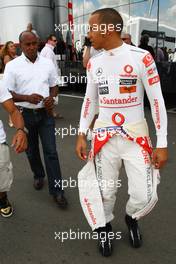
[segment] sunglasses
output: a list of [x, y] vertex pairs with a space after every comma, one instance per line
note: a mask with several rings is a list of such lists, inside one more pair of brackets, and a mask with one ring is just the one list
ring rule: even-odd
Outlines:
[[56, 42], [58, 41], [55, 39], [51, 41]]

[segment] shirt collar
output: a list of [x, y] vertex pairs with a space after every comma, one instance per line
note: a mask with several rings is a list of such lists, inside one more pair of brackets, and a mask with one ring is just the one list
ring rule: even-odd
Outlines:
[[[23, 52], [22, 53], [21, 57], [27, 62], [30, 63], [28, 62], [32, 63], [25, 55]], [[37, 57], [35, 62], [39, 60], [40, 56], [39, 57], [39, 53], [37, 53]]]
[[104, 50], [104, 51], [107, 55], [112, 56], [116, 54], [116, 53], [122, 51], [125, 47], [126, 49], [126, 45], [128, 45], [123, 42], [124, 43], [120, 46], [116, 48], [109, 50]]

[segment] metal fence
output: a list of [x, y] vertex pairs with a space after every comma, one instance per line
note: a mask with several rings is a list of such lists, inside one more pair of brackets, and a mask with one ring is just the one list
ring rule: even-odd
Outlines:
[[[83, 68], [82, 61], [74, 61], [76, 62], [70, 61], [58, 61], [59, 66], [61, 70], [61, 74], [65, 79], [65, 83], [70, 84], [76, 83], [81, 85], [82, 84], [84, 88], [86, 84], [86, 70]], [[160, 76], [162, 91], [166, 94], [176, 94], [176, 62], [173, 63], [169, 62], [159, 62], [161, 63], [157, 63], [157, 68]]]
[[176, 62], [159, 62], [161, 63], [157, 63], [157, 67], [159, 74], [161, 82], [161, 85], [163, 93], [170, 94], [176, 94]]

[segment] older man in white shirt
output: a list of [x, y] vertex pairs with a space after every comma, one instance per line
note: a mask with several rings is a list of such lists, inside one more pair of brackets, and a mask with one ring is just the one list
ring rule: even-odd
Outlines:
[[176, 47], [175, 50], [173, 54], [173, 62], [176, 62]]
[[44, 48], [41, 51], [40, 55], [49, 59], [51, 59], [54, 64], [55, 67], [57, 71], [57, 73], [59, 69], [57, 63], [56, 56], [54, 52], [54, 48], [55, 48], [57, 44], [57, 40], [55, 36], [56, 35], [51, 35], [53, 34], [49, 35], [47, 38], [47, 41]]
[[67, 200], [64, 196], [62, 185], [62, 178], [58, 156], [56, 148], [55, 131], [55, 122], [52, 113], [54, 101], [53, 97], [57, 95], [58, 88], [57, 85], [57, 75], [56, 70], [52, 61], [37, 54], [38, 46], [38, 41], [36, 35], [31, 32], [24, 31], [20, 35], [19, 39], [22, 51], [22, 55], [7, 64], [4, 74], [4, 83], [6, 88], [11, 91], [14, 100], [18, 106], [20, 108], [24, 118], [25, 124], [29, 132], [28, 135], [28, 148], [26, 152], [32, 170], [34, 175], [34, 189], [39, 190], [43, 188], [45, 172], [41, 159], [39, 145], [39, 135], [40, 137], [44, 155], [45, 165], [48, 178], [49, 192], [54, 198], [60, 208], [66, 208], [67, 204]]
[[[54, 48], [55, 48], [57, 44], [57, 40], [55, 35], [52, 34], [47, 37], [47, 41], [44, 48], [41, 51], [40, 55], [51, 60], [52, 60], [52, 63], [53, 61], [55, 67], [58, 74], [59, 75], [60, 74], [60, 70], [57, 63], [56, 56], [54, 52]], [[54, 110], [53, 115], [56, 118], [62, 118], [62, 117], [58, 112], [57, 114]], [[55, 97], [55, 103], [57, 106], [58, 102], [58, 97], [59, 96]], [[58, 76], [58, 83], [60, 82], [59, 79], [60, 77]]]

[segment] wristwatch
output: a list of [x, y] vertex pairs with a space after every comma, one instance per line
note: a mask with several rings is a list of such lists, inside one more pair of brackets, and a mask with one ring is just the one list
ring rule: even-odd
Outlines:
[[21, 130], [22, 131], [27, 134], [29, 133], [27, 128], [25, 127], [23, 128], [17, 128], [17, 131]]

